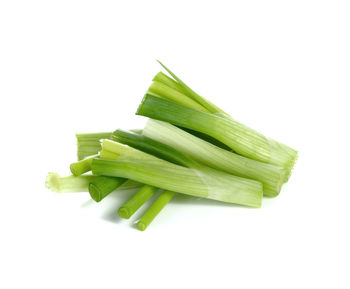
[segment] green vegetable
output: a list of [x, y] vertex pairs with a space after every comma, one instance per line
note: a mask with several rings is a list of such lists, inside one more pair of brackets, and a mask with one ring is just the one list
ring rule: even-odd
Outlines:
[[[198, 167], [198, 163], [194, 161], [190, 158], [170, 146], [160, 142], [148, 137], [121, 130], [116, 130], [112, 135], [112, 139], [122, 144], [124, 144], [139, 150], [157, 157], [175, 164], [181, 165], [187, 167]], [[115, 160], [117, 157], [116, 155], [113, 155]], [[106, 149], [106, 146], [103, 147]], [[105, 149], [103, 152], [105, 153]]]
[[171, 191], [163, 191], [161, 194], [154, 202], [144, 214], [140, 219], [137, 224], [137, 228], [142, 231], [144, 231], [164, 207], [173, 197], [176, 193]]
[[[142, 151], [153, 155], [170, 162], [188, 167], [192, 167], [199, 166], [189, 158], [170, 147], [146, 137], [141, 135], [121, 130], [116, 130], [112, 136], [113, 140], [117, 141], [120, 143], [125, 144]], [[119, 216], [124, 217], [130, 216], [158, 189], [154, 188], [154, 192], [152, 194], [148, 194], [148, 189], [144, 193], [142, 189], [133, 196], [128, 202], [131, 201], [130, 208], [129, 210], [126, 210], [128, 206], [124, 205], [119, 211]], [[130, 214], [126, 213], [129, 211], [133, 212]], [[147, 194], [147, 198], [143, 197]], [[137, 205], [131, 205], [136, 203]], [[132, 208], [136, 208], [133, 211]]]
[[201, 96], [195, 92], [189, 87], [171, 71], [164, 65], [159, 61], [158, 61], [161, 66], [175, 79], [180, 87], [181, 87], [185, 94], [194, 100], [209, 112], [212, 113], [224, 113], [224, 111], [219, 108], [212, 103]]
[[146, 202], [149, 198], [151, 198], [158, 189], [158, 188], [152, 186], [144, 185], [141, 189], [137, 191], [134, 195], [119, 208], [118, 212], [119, 216], [123, 218], [128, 219]]
[[70, 167], [71, 173], [76, 176], [79, 176], [91, 170], [91, 165], [92, 159], [98, 156], [97, 154], [85, 158], [85, 159], [79, 161], [71, 164]]
[[175, 125], [195, 130], [213, 137], [217, 139], [231, 148], [237, 153], [249, 158], [263, 162], [285, 167], [288, 172], [287, 176], [289, 176], [295, 161], [297, 155], [296, 151], [286, 146], [266, 137], [230, 118], [195, 110], [182, 105], [175, 102], [148, 94], [146, 94], [137, 111], [137, 115], [143, 115], [155, 119], [166, 121]]
[[[96, 202], [100, 202], [104, 198], [124, 183], [127, 180], [123, 179], [110, 177], [99, 176], [90, 183], [88, 188], [90, 195]], [[97, 153], [101, 150], [101, 146], [100, 141], [104, 138], [110, 138], [112, 133], [108, 132], [102, 132], [100, 133], [96, 133], [76, 134], [77, 141], [78, 145], [78, 158], [84, 155], [92, 153], [92, 152]], [[81, 160], [70, 165], [70, 169], [73, 175], [78, 176], [82, 174], [91, 170], [91, 165], [92, 159], [98, 156], [96, 153], [95, 155], [89, 156]], [[108, 157], [113, 159], [112, 155]]]
[[74, 176], [61, 177], [58, 173], [55, 173], [49, 172], [46, 178], [46, 187], [52, 191], [55, 192], [59, 193], [74, 192], [86, 192], [90, 181], [94, 180], [97, 177], [92, 175]]
[[98, 176], [98, 177], [91, 181], [89, 185], [89, 193], [92, 199], [96, 201], [97, 202], [99, 202], [109, 194], [112, 192], [124, 183], [126, 182], [126, 179], [122, 178], [103, 176]]
[[162, 72], [159, 72], [153, 79], [154, 82], [158, 82], [162, 83], [171, 88], [178, 91], [179, 92], [183, 94], [185, 94], [185, 92], [179, 84], [174, 80]]
[[[48, 173], [46, 180], [46, 187], [54, 192], [61, 193], [84, 192], [88, 192], [88, 187], [90, 182], [98, 178], [98, 176], [90, 175], [75, 176], [71, 175], [71, 176], [62, 177], [57, 173]], [[133, 189], [137, 188], [141, 186], [141, 184], [135, 181], [129, 180], [124, 183], [117, 189], [122, 190], [126, 190]]]
[[[154, 78], [136, 113], [150, 118], [145, 128], [129, 131], [118, 130], [112, 132], [76, 134], [78, 160], [69, 166], [73, 176], [61, 177], [55, 173], [49, 173], [46, 179], [46, 186], [54, 192], [67, 192], [88, 191], [94, 201], [99, 202], [116, 189], [125, 189], [137, 186], [141, 188], [119, 208], [118, 213], [122, 218], [129, 218], [148, 200], [154, 195], [159, 188], [163, 191], [146, 211], [137, 224], [137, 228], [143, 232], [176, 193], [184, 194], [252, 207], [260, 207], [263, 195], [272, 197], [278, 195], [284, 182], [288, 180], [297, 157], [297, 151], [258, 132], [238, 122], [214, 104], [194, 91], [164, 65], [158, 61], [171, 76], [159, 72]], [[91, 170], [93, 174], [83, 175]]]
[[226, 202], [233, 203], [255, 207], [260, 207], [262, 199], [262, 184], [256, 181], [234, 176], [226, 173], [202, 166], [200, 169], [186, 168], [160, 159], [132, 148], [109, 140], [102, 141], [102, 153], [105, 149], [118, 155], [117, 160], [113, 161], [112, 160], [94, 159], [92, 163], [92, 170], [93, 174], [118, 177], [131, 179], [146, 184], [164, 189], [194, 196], [208, 198]]
[[216, 139], [206, 134], [193, 130], [181, 127], [181, 129], [191, 134], [208, 142], [211, 143], [216, 146], [229, 151], [232, 151], [232, 149], [223, 143]]
[[195, 101], [189, 97], [176, 90], [171, 88], [164, 84], [160, 82], [153, 82], [151, 86], [150, 86], [148, 90], [149, 92], [150, 93], [154, 95], [163, 97], [177, 102], [186, 106], [200, 111], [204, 111], [206, 112], [208, 111]]
[[81, 160], [89, 156], [97, 154], [101, 149], [100, 142], [101, 139], [107, 139], [111, 137], [112, 132], [99, 132], [97, 133], [78, 133], [76, 134], [77, 146], [77, 152], [78, 160]]
[[[279, 194], [286, 172], [284, 168], [256, 161], [225, 150], [192, 135], [183, 130], [165, 122], [153, 120], [149, 120], [146, 125], [143, 131], [143, 135], [156, 141], [165, 144], [186, 155], [198, 162], [218, 170], [221, 170], [234, 175], [252, 179], [262, 182], [264, 189], [264, 195], [269, 196], [275, 196]], [[115, 138], [116, 131], [113, 135]]]

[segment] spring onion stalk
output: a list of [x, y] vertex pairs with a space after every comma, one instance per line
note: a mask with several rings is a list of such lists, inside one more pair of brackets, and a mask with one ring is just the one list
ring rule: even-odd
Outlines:
[[46, 187], [52, 191], [55, 192], [59, 193], [78, 192], [87, 192], [88, 186], [90, 182], [94, 180], [97, 177], [92, 175], [74, 176], [70, 175], [72, 176], [61, 177], [58, 173], [54, 173], [50, 172], [47, 176], [46, 181]]
[[[233, 118], [209, 101], [196, 93], [185, 84], [168, 68], [158, 61], [161, 65], [174, 79], [167, 77], [161, 73], [159, 73], [154, 77], [154, 81], [159, 81], [166, 85], [172, 89], [176, 89], [196, 101], [204, 107], [206, 107], [208, 111], [213, 113], [219, 116], [235, 122]], [[267, 139], [270, 145], [271, 149], [270, 159], [269, 163], [285, 166], [282, 164], [287, 163], [286, 168], [288, 169], [288, 173], [286, 174], [285, 181], [287, 181], [290, 175], [295, 162], [297, 157], [297, 152], [289, 147], [279, 142], [275, 141], [271, 139]], [[157, 96], [168, 98], [160, 94]], [[193, 108], [195, 107], [187, 106]], [[180, 102], [176, 100], [178, 103]]]
[[[118, 141], [121, 143], [128, 144], [138, 149], [155, 154], [159, 153], [158, 157], [164, 158], [175, 163], [182, 164], [186, 162], [186, 159], [189, 163], [190, 161], [187, 157], [182, 158], [174, 155], [174, 153], [170, 153], [165, 150], [157, 150], [157, 144], [159, 143], [149, 139], [148, 143], [145, 137], [139, 134], [118, 130], [113, 133], [113, 139]], [[137, 192], [127, 201], [119, 208], [118, 213], [122, 218], [128, 219], [159, 189], [157, 187], [145, 185]], [[114, 152], [108, 151], [106, 148], [113, 150], [113, 146], [112, 148], [108, 146], [108, 142], [104, 142], [104, 148], [101, 152], [101, 158], [113, 160], [118, 158], [118, 154]], [[171, 151], [173, 149], [169, 147]]]
[[223, 143], [212, 137], [206, 134], [193, 130], [185, 128], [182, 127], [181, 129], [188, 132], [189, 133], [210, 143], [223, 149], [230, 151], [232, 151], [232, 149]]
[[182, 105], [170, 100], [154, 96], [155, 95], [146, 94], [139, 107], [136, 114], [146, 116], [151, 118], [168, 122], [175, 125], [195, 130], [213, 137], [217, 139], [231, 148], [239, 154], [251, 159], [284, 167], [288, 172], [289, 176], [296, 158], [297, 152], [287, 146], [267, 138], [261, 134], [247, 127], [232, 119], [216, 115], [195, 110]]
[[174, 78], [185, 93], [185, 94], [194, 100], [208, 111], [212, 113], [225, 113], [225, 112], [212, 103], [201, 96], [195, 92], [189, 87], [169, 69], [163, 64], [159, 61], [158, 61], [161, 66]]
[[[73, 176], [73, 175], [62, 177], [57, 173], [49, 172], [46, 178], [46, 187], [54, 192], [61, 193], [85, 192], [88, 192], [88, 187], [90, 182], [98, 178], [98, 176], [91, 175]], [[128, 190], [138, 188], [142, 185], [141, 184], [132, 180], [128, 180], [122, 185], [117, 190]]]
[[142, 231], [144, 231], [159, 213], [169, 201], [173, 198], [176, 193], [172, 191], [163, 191], [143, 215], [140, 219], [137, 224], [137, 228]]
[[119, 216], [123, 218], [128, 219], [146, 202], [149, 198], [151, 198], [158, 189], [158, 188], [152, 186], [144, 185], [141, 189], [137, 191], [134, 195], [121, 206], [118, 211]]
[[126, 179], [122, 178], [114, 177], [102, 176], [98, 176], [98, 178], [96, 178], [89, 183], [89, 193], [92, 199], [96, 201], [97, 202], [99, 202], [109, 194], [112, 192], [124, 183], [125, 183]]
[[[126, 179], [116, 177], [96, 176], [98, 177], [91, 182], [90, 183], [88, 189], [91, 198], [97, 202], [99, 202], [115, 190], [126, 182]], [[102, 156], [107, 159], [111, 159], [112, 160], [117, 158], [117, 155], [105, 151]], [[91, 165], [90, 168], [91, 170]]]
[[158, 82], [154, 81], [148, 90], [149, 93], [154, 95], [163, 97], [177, 102], [188, 107], [201, 111], [208, 112], [208, 111], [195, 101], [189, 97], [176, 90], [171, 88], [164, 84], [160, 82]]
[[279, 194], [284, 179], [285, 171], [283, 168], [249, 159], [244, 157], [217, 147], [214, 145], [196, 137], [170, 124], [154, 120], [149, 120], [143, 131], [143, 136], [138, 135], [120, 130], [116, 130], [111, 137], [117, 141], [143, 151], [170, 162], [192, 168], [198, 168], [200, 163], [215, 169], [224, 171], [231, 174], [256, 180], [262, 182], [264, 187], [264, 195], [272, 197]]
[[260, 207], [262, 199], [262, 184], [259, 182], [235, 176], [203, 166], [199, 169], [187, 168], [168, 162], [137, 150], [125, 145], [108, 140], [103, 140], [102, 145], [102, 151], [108, 150], [118, 154], [117, 160], [93, 159], [92, 166], [92, 174], [118, 177], [130, 179], [149, 185], [172, 191], [199, 197], [203, 197], [226, 202], [255, 207]]
[[[112, 139], [118, 142], [132, 147], [155, 156], [173, 163], [187, 167], [197, 168], [199, 166], [196, 162], [169, 146], [153, 140], [147, 137], [129, 132], [121, 130], [117, 130], [112, 134]], [[133, 202], [144, 203], [142, 196], [137, 193], [133, 196]], [[154, 215], [152, 219], [156, 216]]]
[[[136, 149], [170, 162], [175, 164], [180, 165], [187, 167], [197, 168], [199, 164], [184, 154], [178, 151], [170, 146], [143, 135], [138, 135], [131, 132], [124, 131], [119, 129], [113, 132], [112, 139], [117, 142], [123, 144], [127, 145]], [[106, 154], [105, 150], [106, 146], [104, 145], [103, 153]], [[117, 160], [117, 157], [112, 158]]]
[[186, 93], [178, 83], [174, 80], [162, 72], [159, 72], [151, 81], [158, 82], [162, 83], [171, 88], [178, 91], [179, 92], [183, 94], [185, 94]]
[[[196, 164], [189, 158], [183, 155], [172, 148], [168, 146], [141, 135], [121, 130], [117, 130], [112, 134], [112, 139], [120, 143], [125, 144], [142, 151], [151, 154], [160, 158], [176, 164], [181, 165], [188, 167], [194, 167]], [[135, 193], [130, 200], [125, 203], [119, 210], [119, 214], [121, 217], [128, 218], [149, 198], [154, 194], [157, 188], [146, 186], [145, 185], [146, 189], [142, 188], [139, 192]], [[153, 192], [148, 192], [152, 189], [149, 188], [153, 188]]]
[[85, 159], [79, 161], [71, 164], [70, 167], [71, 173], [75, 176], [79, 176], [91, 170], [91, 165], [92, 159], [98, 156], [97, 154], [85, 158]]
[[[110, 132], [102, 132], [100, 133], [94, 133], [76, 134], [77, 141], [78, 155], [78, 159], [84, 156], [86, 157], [81, 160], [70, 165], [70, 169], [73, 175], [78, 176], [82, 174], [91, 170], [91, 165], [92, 159], [98, 156], [97, 154], [101, 149], [100, 139], [110, 138], [112, 133]], [[91, 197], [93, 199], [97, 202], [99, 202], [108, 195], [116, 189], [124, 184], [126, 180], [124, 179], [109, 177], [101, 176], [97, 176], [88, 186], [88, 190]], [[110, 154], [109, 159], [114, 159]]]
[[[272, 197], [278, 195], [284, 181], [285, 169], [274, 165], [264, 163], [250, 159], [220, 148], [170, 124], [161, 121], [149, 120], [146, 125], [143, 131], [143, 135], [156, 141], [163, 143], [188, 156], [192, 159], [209, 167], [242, 177], [256, 180], [263, 183], [264, 195]], [[114, 138], [116, 132], [112, 133]]]
[[89, 156], [97, 154], [100, 150], [101, 149], [100, 142], [101, 139], [105, 139], [110, 138], [111, 134], [111, 132], [99, 132], [97, 133], [78, 133], [76, 134], [77, 146], [77, 152], [78, 160], [81, 160]]

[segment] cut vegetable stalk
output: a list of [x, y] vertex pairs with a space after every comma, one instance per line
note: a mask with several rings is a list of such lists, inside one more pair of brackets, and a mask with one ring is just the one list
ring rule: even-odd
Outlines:
[[260, 207], [262, 199], [262, 184], [259, 182], [235, 176], [203, 166], [199, 169], [187, 168], [165, 161], [132, 148], [109, 140], [102, 141], [102, 152], [105, 148], [119, 155], [116, 161], [98, 159], [94, 159], [92, 163], [92, 173], [99, 175], [111, 176], [131, 179], [149, 185], [164, 189], [194, 196], [208, 198], [226, 202], [233, 203], [255, 207]]
[[204, 108], [199, 104], [195, 101], [186, 95], [176, 90], [171, 88], [164, 84], [163, 83], [154, 81], [148, 90], [149, 93], [154, 95], [175, 101], [181, 104], [186, 106], [200, 111], [209, 112], [208, 110]]
[[124, 183], [125, 183], [127, 179], [123, 178], [113, 177], [103, 176], [99, 176], [93, 180], [89, 183], [89, 193], [92, 199], [96, 201], [97, 202], [99, 202], [108, 195]]
[[158, 61], [161, 66], [174, 78], [185, 93], [185, 94], [194, 100], [208, 111], [211, 113], [225, 113], [225, 112], [215, 105], [206, 99], [195, 92], [189, 87], [169, 69], [162, 63]]
[[[120, 143], [125, 144], [137, 149], [173, 163], [187, 167], [198, 167], [198, 164], [189, 158], [182, 154], [178, 152], [169, 146], [163, 144], [141, 135], [121, 130], [117, 130], [112, 134], [112, 139]], [[132, 198], [134, 203], [137, 199], [139, 203], [144, 203], [144, 201], [141, 194], [136, 193]]]
[[76, 176], [79, 176], [91, 170], [91, 165], [92, 159], [98, 156], [97, 154], [85, 158], [85, 159], [79, 161], [71, 164], [70, 167], [71, 173]]
[[183, 94], [187, 94], [186, 93], [180, 85], [174, 80], [162, 72], [160, 72], [156, 74], [156, 76], [151, 81], [158, 82], [162, 83], [171, 88]]
[[112, 132], [98, 132], [96, 133], [78, 133], [76, 134], [77, 146], [77, 152], [78, 160], [81, 160], [89, 156], [97, 154], [101, 149], [100, 142], [101, 139], [107, 139], [111, 137]]
[[[82, 174], [91, 170], [91, 165], [92, 159], [98, 156], [97, 154], [101, 149], [101, 145], [100, 140], [106, 138], [110, 138], [112, 133], [108, 132], [102, 132], [100, 133], [96, 133], [76, 134], [77, 142], [78, 154], [78, 158], [84, 155], [95, 153], [95, 155], [89, 156], [84, 159], [77, 162], [73, 163], [70, 167], [72, 174], [77, 176]], [[126, 180], [124, 179], [110, 177], [98, 176], [94, 181], [89, 184], [88, 189], [90, 195], [96, 202], [100, 202], [104, 198], [116, 189], [124, 184]], [[108, 159], [113, 159], [116, 157], [112, 155], [108, 155]], [[105, 158], [107, 157], [105, 154]]]
[[170, 100], [146, 94], [139, 107], [136, 114], [141, 115], [171, 123], [175, 125], [195, 130], [213, 137], [217, 139], [231, 148], [236, 152], [246, 157], [263, 162], [285, 167], [289, 175], [297, 156], [297, 152], [287, 146], [270, 139], [255, 131], [232, 119], [216, 115], [195, 110], [182, 105]]
[[171, 191], [163, 191], [161, 194], [153, 203], [140, 219], [137, 224], [137, 228], [142, 231], [144, 231], [159, 213], [169, 201], [173, 198], [176, 193]]
[[158, 189], [158, 188], [152, 186], [144, 185], [141, 189], [137, 191], [134, 195], [121, 206], [118, 211], [119, 216], [123, 218], [128, 219], [146, 202], [149, 198], [151, 198]]
[[[168, 145], [143, 135], [133, 134], [135, 133], [124, 131], [119, 129], [113, 132], [112, 139], [117, 142], [128, 146], [133, 148], [144, 152], [159, 158], [170, 162], [181, 166], [196, 168], [200, 165], [198, 163], [184, 154], [178, 151], [172, 147]], [[108, 142], [103, 144], [103, 148], [104, 148], [102, 152], [104, 155], [109, 154], [108, 156], [115, 156], [116, 154], [110, 154], [112, 153], [105, 150], [108, 149]], [[117, 157], [112, 158], [117, 160]]]
[[[61, 193], [85, 192], [88, 192], [88, 187], [90, 182], [99, 177], [97, 176], [91, 175], [73, 176], [73, 175], [62, 177], [57, 173], [48, 173], [46, 180], [46, 187], [54, 192]], [[138, 188], [142, 185], [136, 181], [128, 180], [119, 187], [118, 190], [128, 190]]]
[[48, 173], [46, 180], [46, 187], [52, 191], [55, 192], [59, 193], [78, 192], [87, 192], [89, 183], [97, 177], [92, 175], [74, 176], [70, 175], [72, 176], [61, 177], [58, 173], [54, 173], [50, 172], [52, 173]]
[[[282, 185], [284, 181], [286, 170], [282, 167], [264, 163], [250, 159], [218, 147], [170, 124], [160, 121], [150, 119], [147, 123], [143, 131], [144, 136], [171, 147], [177, 151], [182, 153], [194, 160], [200, 163], [215, 169], [224, 171], [231, 174], [259, 181], [263, 183], [264, 191], [264, 196], [275, 196], [279, 194]], [[114, 139], [118, 131], [112, 134]]]

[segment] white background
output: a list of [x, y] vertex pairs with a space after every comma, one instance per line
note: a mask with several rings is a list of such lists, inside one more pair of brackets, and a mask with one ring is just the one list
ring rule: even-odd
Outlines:
[[[350, 208], [349, 170], [350, 24], [349, 1], [52, 1], [12, 1], [0, 1], [0, 41], [1, 161], [0, 244], [0, 288], [349, 288], [350, 239], [349, 234]], [[177, 196], [144, 233], [137, 231], [133, 224], [140, 212], [131, 220], [120, 220], [116, 214], [117, 209], [128, 196], [117, 192], [95, 205], [86, 193], [57, 195], [44, 188], [45, 173], [54, 170], [68, 175], [68, 166], [75, 158], [75, 133], [142, 127], [146, 119], [133, 115], [153, 76], [161, 69], [154, 59], [160, 59], [193, 88], [244, 123], [299, 150], [299, 159], [289, 182], [276, 199], [264, 199], [262, 209], [250, 209], [211, 201]]]

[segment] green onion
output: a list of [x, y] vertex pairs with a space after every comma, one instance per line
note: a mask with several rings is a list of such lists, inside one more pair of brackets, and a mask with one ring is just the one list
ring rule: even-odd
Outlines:
[[110, 160], [94, 159], [92, 163], [92, 170], [93, 174], [118, 177], [130, 179], [149, 185], [172, 191], [199, 197], [209, 198], [225, 202], [233, 203], [255, 207], [260, 207], [262, 199], [262, 184], [256, 181], [234, 176], [223, 172], [204, 167], [199, 169], [187, 168], [173, 164], [132, 148], [109, 140], [102, 141], [102, 150], [108, 150], [118, 154], [118, 158], [114, 161]]
[[154, 82], [158, 82], [162, 83], [171, 88], [178, 91], [179, 92], [183, 94], [185, 94], [186, 93], [180, 85], [174, 80], [162, 72], [159, 72], [153, 79]]
[[79, 176], [91, 170], [91, 165], [92, 159], [98, 156], [99, 155], [94, 155], [87, 157], [84, 159], [77, 162], [71, 164], [70, 167], [71, 173], [76, 176]]
[[99, 132], [97, 133], [78, 133], [76, 134], [77, 144], [77, 152], [78, 160], [81, 160], [89, 156], [97, 154], [101, 149], [100, 142], [101, 139], [109, 139], [112, 133], [110, 132]]
[[229, 151], [232, 151], [232, 149], [223, 143], [216, 139], [206, 134], [193, 130], [181, 127], [182, 130], [186, 131], [191, 134], [208, 142], [211, 143], [216, 146]]
[[54, 173], [50, 172], [52, 173], [48, 173], [46, 180], [46, 187], [49, 189], [54, 192], [60, 193], [73, 192], [86, 192], [88, 187], [89, 183], [96, 178], [96, 176], [90, 175], [77, 176], [73, 176], [61, 177], [58, 173]]
[[171, 71], [163, 64], [159, 61], [158, 61], [161, 66], [177, 81], [178, 85], [182, 88], [186, 95], [193, 99], [194, 100], [204, 108], [208, 111], [212, 113], [224, 113], [224, 111], [219, 108], [212, 103], [201, 96], [195, 92], [189, 87]]
[[128, 219], [146, 202], [149, 198], [151, 198], [158, 189], [158, 188], [152, 186], [144, 185], [141, 189], [137, 191], [134, 195], [121, 206], [118, 211], [119, 216], [123, 218]]
[[173, 197], [176, 193], [171, 191], [163, 191], [161, 194], [153, 203], [140, 219], [137, 224], [137, 228], [142, 231], [144, 231], [164, 207]]
[[[98, 176], [90, 175], [75, 176], [71, 175], [71, 176], [62, 177], [57, 173], [48, 173], [46, 180], [46, 187], [54, 192], [61, 193], [85, 192], [88, 192], [88, 187], [90, 182], [98, 178]], [[119, 187], [118, 190], [126, 190], [133, 189], [137, 188], [141, 186], [141, 184], [135, 181], [129, 180]]]
[[[146, 125], [143, 131], [143, 135], [156, 141], [165, 144], [186, 155], [198, 162], [215, 169], [224, 171], [228, 173], [242, 177], [253, 179], [263, 183], [264, 191], [264, 196], [277, 196], [279, 193], [283, 184], [286, 171], [281, 167], [256, 161], [239, 155], [229, 151], [225, 150], [192, 135], [183, 130], [165, 122], [153, 120], [149, 120]], [[116, 133], [115, 131], [112, 136], [115, 137]]]
[[155, 119], [166, 121], [175, 125], [195, 130], [213, 137], [230, 147], [237, 153], [249, 158], [263, 162], [285, 167], [289, 175], [298, 153], [285, 145], [276, 142], [249, 128], [230, 118], [216, 115], [195, 110], [169, 100], [148, 94], [146, 94], [137, 111], [137, 115], [143, 115]]
[[89, 193], [92, 199], [96, 201], [97, 202], [99, 202], [109, 194], [112, 192], [124, 183], [126, 182], [126, 179], [122, 178], [103, 176], [99, 176], [93, 180], [89, 183]]
[[[112, 133], [112, 139], [122, 144], [127, 145], [136, 149], [152, 155], [175, 164], [180, 165], [187, 167], [198, 167], [198, 164], [190, 158], [183, 154], [179, 152], [175, 149], [170, 146], [143, 135], [140, 135], [125, 131], [119, 129]], [[101, 157], [105, 159], [117, 159], [116, 154], [106, 151], [106, 144], [104, 144], [104, 149], [103, 151], [104, 157]], [[110, 154], [107, 158], [105, 153]], [[115, 158], [109, 158], [113, 156]]]
[[[92, 159], [98, 156], [97, 154], [101, 149], [100, 139], [110, 138], [112, 133], [110, 132], [102, 132], [100, 133], [94, 133], [76, 134], [77, 142], [78, 146], [78, 158], [81, 158], [83, 156], [90, 155], [83, 159], [70, 165], [70, 169], [73, 175], [78, 176], [82, 174], [91, 170], [91, 165]], [[91, 197], [97, 202], [99, 202], [108, 195], [127, 181], [124, 179], [109, 177], [102, 176], [98, 176], [89, 184], [88, 189]], [[109, 155], [108, 157], [113, 159], [113, 156]], [[90, 153], [96, 153], [91, 156]]]
[[148, 91], [149, 93], [154, 95], [163, 97], [177, 102], [186, 106], [197, 110], [206, 112], [208, 111], [195, 101], [189, 97], [176, 90], [171, 88], [164, 84], [160, 82], [153, 82], [151, 86], [149, 87]]
[[[112, 138], [120, 143], [128, 145], [163, 159], [171, 162], [177, 164], [189, 167], [194, 167], [195, 165], [193, 161], [184, 155], [181, 154], [172, 148], [166, 145], [162, 144], [144, 136], [133, 133], [120, 130], [117, 130], [113, 133]], [[125, 204], [119, 210], [119, 215], [122, 217], [127, 218], [131, 216], [145, 201], [153, 195], [158, 188], [150, 187], [154, 189], [150, 194], [149, 191], [150, 191], [149, 186], [145, 186], [145, 189], [142, 189], [138, 192]]]

